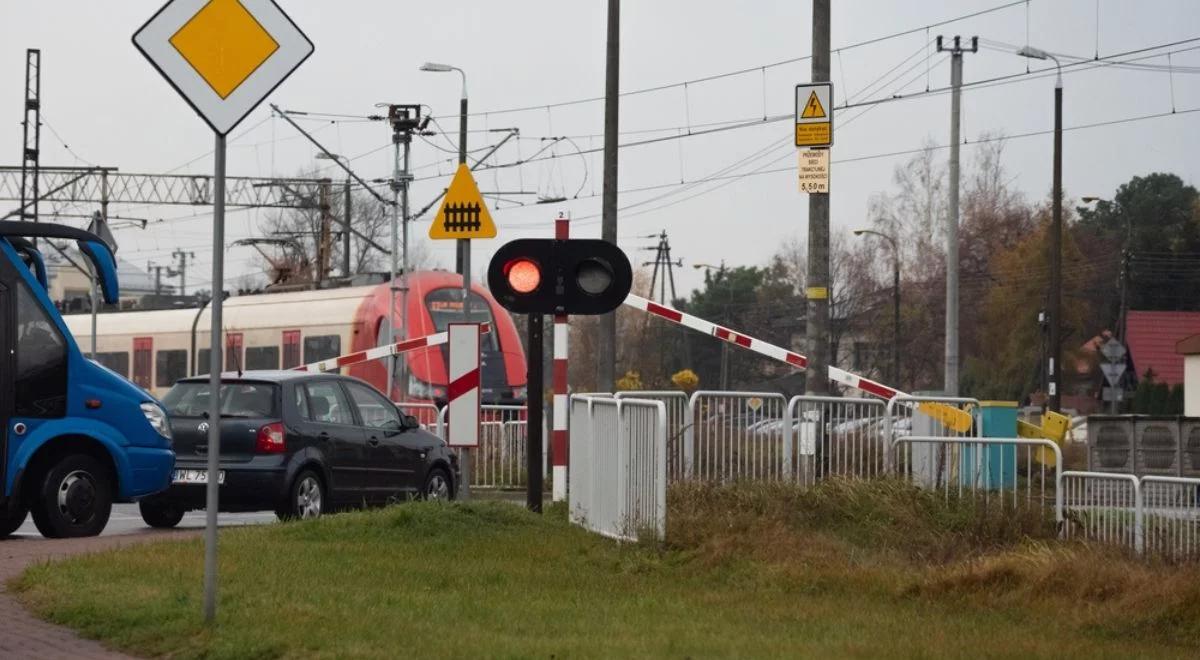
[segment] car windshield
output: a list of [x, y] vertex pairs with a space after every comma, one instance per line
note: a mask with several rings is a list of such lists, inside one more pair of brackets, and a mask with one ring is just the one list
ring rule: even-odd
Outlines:
[[[278, 417], [276, 393], [279, 385], [267, 383], [224, 383], [221, 388], [221, 416], [226, 417], [269, 418]], [[210, 391], [208, 382], [183, 382], [177, 384], [163, 397], [162, 402], [167, 410], [168, 415], [175, 417], [203, 417], [208, 415], [210, 403]]]

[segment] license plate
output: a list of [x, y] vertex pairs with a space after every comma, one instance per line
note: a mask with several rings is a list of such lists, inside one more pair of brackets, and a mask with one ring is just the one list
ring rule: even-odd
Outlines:
[[[208, 484], [208, 472], [204, 469], [176, 469], [173, 474], [173, 478], [172, 482], [176, 484]], [[218, 484], [223, 484], [225, 480], [225, 470], [220, 470], [218, 474]]]

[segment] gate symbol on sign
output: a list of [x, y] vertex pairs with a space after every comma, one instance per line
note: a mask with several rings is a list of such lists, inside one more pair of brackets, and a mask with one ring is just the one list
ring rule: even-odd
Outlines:
[[477, 203], [448, 203], [444, 208], [443, 228], [448, 232], [467, 231], [478, 231], [481, 227], [480, 212], [482, 207]]

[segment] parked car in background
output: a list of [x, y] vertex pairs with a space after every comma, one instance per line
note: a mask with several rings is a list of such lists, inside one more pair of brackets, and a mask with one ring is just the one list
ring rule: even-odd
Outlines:
[[177, 459], [170, 489], [140, 502], [142, 517], [152, 527], [176, 526], [186, 511], [205, 508], [206, 481], [214, 476], [207, 471], [208, 432], [211, 424], [220, 423], [220, 469], [218, 474], [220, 511], [236, 512], [273, 510], [280, 519], [316, 517], [335, 510], [413, 498], [454, 499], [459, 477], [457, 455], [440, 438], [422, 429], [413, 417], [404, 414], [382, 394], [362, 380], [343, 376], [290, 371], [253, 371], [222, 377], [219, 421], [209, 420], [210, 390], [207, 376], [180, 380], [163, 398], [174, 439]]

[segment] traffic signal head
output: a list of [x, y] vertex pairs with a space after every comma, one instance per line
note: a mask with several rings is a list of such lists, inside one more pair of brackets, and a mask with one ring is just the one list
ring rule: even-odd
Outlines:
[[629, 292], [632, 282], [632, 270], [626, 254], [613, 244], [597, 239], [556, 240], [552, 239], [519, 239], [503, 245], [491, 260], [488, 271], [488, 285], [495, 299], [508, 310], [518, 313], [593, 315], [607, 313], [622, 304]]

